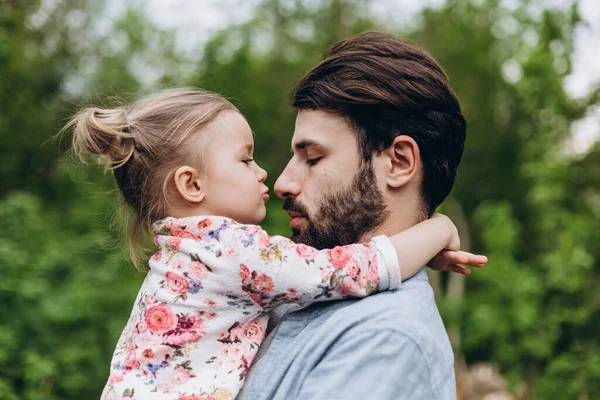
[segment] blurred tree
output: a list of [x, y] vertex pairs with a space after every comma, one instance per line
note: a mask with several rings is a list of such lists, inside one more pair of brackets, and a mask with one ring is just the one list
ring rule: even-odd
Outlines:
[[83, 92], [99, 92], [93, 99], [96, 103], [107, 94], [139, 91], [141, 84], [132, 73], [132, 64], [153, 57], [161, 61], [153, 65], [167, 65], [174, 57], [169, 34], [156, 29], [138, 11], [123, 11], [123, 21], [103, 35], [98, 32], [105, 13], [104, 2], [52, 1], [0, 1], [0, 196], [0, 263], [3, 275], [0, 284], [0, 357], [3, 367], [0, 373], [0, 398], [22, 400], [97, 398], [105, 382], [114, 346], [128, 316], [143, 275], [127, 264], [118, 239], [118, 230], [107, 223], [114, 212], [116, 195], [112, 190], [112, 180], [97, 167], [77, 168], [64, 157], [69, 137], [61, 142], [53, 139], [76, 107], [84, 104]]
[[526, 396], [540, 399], [593, 398], [600, 396], [600, 380], [598, 359], [600, 327], [597, 323], [599, 309], [594, 287], [599, 283], [597, 242], [600, 232], [597, 197], [594, 211], [590, 193], [598, 193], [597, 174], [581, 174], [586, 177], [573, 182], [576, 169], [587, 162], [591, 168], [593, 152], [582, 162], [573, 164], [564, 151], [564, 144], [569, 138], [571, 124], [584, 116], [589, 107], [598, 101], [598, 89], [587, 98], [576, 102], [565, 93], [562, 80], [571, 72], [570, 57], [573, 50], [573, 32], [580, 20], [576, 8], [542, 10], [539, 2], [527, 1], [514, 10], [504, 9], [501, 1], [468, 2], [449, 0], [444, 8], [425, 10], [422, 26], [412, 37], [435, 55], [446, 69], [458, 94], [469, 124], [467, 148], [453, 196], [445, 207], [452, 217], [457, 216], [456, 203], [460, 205], [459, 215], [466, 215], [474, 250], [487, 253], [491, 260], [485, 272], [469, 277], [465, 296], [441, 296], [444, 315], [451, 331], [459, 326], [464, 340], [453, 340], [459, 355], [463, 349], [468, 363], [493, 359], [515, 384], [526, 388]]

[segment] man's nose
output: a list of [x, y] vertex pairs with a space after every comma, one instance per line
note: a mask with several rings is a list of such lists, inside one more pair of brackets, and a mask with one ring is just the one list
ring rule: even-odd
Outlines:
[[274, 186], [274, 192], [278, 198], [284, 199], [291, 196], [296, 197], [300, 194], [301, 190], [301, 186], [299, 182], [293, 178], [288, 166], [282, 173], [278, 178]]

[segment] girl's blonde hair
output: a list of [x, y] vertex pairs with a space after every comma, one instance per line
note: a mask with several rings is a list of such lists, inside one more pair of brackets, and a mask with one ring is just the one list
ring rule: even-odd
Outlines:
[[123, 198], [125, 206], [133, 212], [131, 224], [127, 228], [130, 247], [130, 256], [136, 267], [140, 267], [143, 257], [142, 242], [145, 234], [150, 231], [152, 223], [167, 216], [167, 185], [178, 167], [187, 163], [201, 167], [203, 159], [200, 141], [196, 134], [225, 110], [238, 111], [236, 107], [223, 97], [206, 91], [185, 88], [166, 90], [142, 99], [130, 105], [112, 109], [86, 108], [78, 112], [64, 128], [74, 127], [72, 145], [75, 155], [84, 163], [89, 154], [98, 156], [112, 172]]

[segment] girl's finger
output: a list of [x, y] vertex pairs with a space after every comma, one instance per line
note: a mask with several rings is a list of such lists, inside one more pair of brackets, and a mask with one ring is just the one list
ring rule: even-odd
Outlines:
[[456, 251], [444, 251], [442, 255], [449, 263], [456, 264], [465, 264], [470, 260], [462, 253], [464, 252]]
[[487, 257], [480, 255], [475, 255], [471, 253], [463, 252], [462, 256], [466, 258], [466, 261], [460, 263], [475, 266], [481, 266], [485, 265], [488, 261]]
[[486, 264], [484, 263], [468, 263], [466, 264], [473, 267], [480, 268], [482, 267]]
[[464, 275], [468, 275], [472, 272], [470, 270], [461, 266], [457, 264], [452, 264], [448, 266], [448, 270], [454, 272], [459, 273]]

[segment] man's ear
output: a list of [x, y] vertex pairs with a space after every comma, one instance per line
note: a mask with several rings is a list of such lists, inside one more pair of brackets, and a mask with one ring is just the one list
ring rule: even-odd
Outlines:
[[173, 179], [177, 190], [183, 199], [191, 203], [198, 204], [206, 197], [205, 189], [198, 170], [189, 166], [182, 166], [177, 169], [174, 174]]
[[395, 138], [390, 147], [383, 151], [388, 156], [389, 160], [387, 167], [385, 182], [389, 187], [398, 188], [408, 183], [419, 173], [421, 161], [420, 150], [415, 140], [407, 135], [400, 135]]

